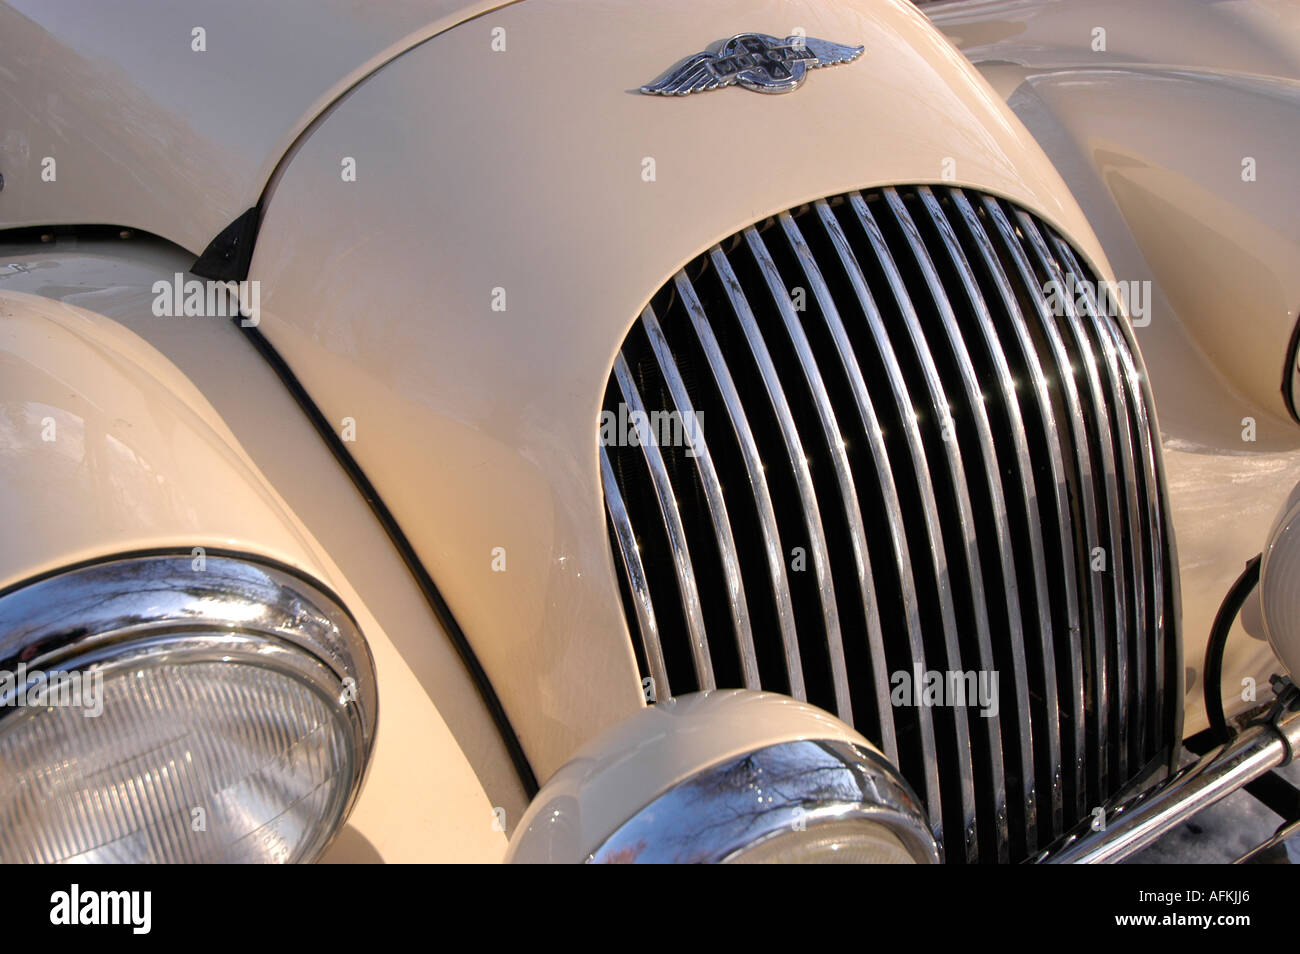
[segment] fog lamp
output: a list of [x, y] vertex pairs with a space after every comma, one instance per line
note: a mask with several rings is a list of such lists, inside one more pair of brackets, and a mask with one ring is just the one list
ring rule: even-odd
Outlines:
[[940, 861], [940, 853], [921, 804], [896, 769], [860, 735], [822, 710], [772, 693], [733, 690], [692, 694], [659, 703], [623, 721], [586, 747], [548, 782], [530, 806], [511, 842], [507, 859], [518, 862], [724, 862], [728, 863], [821, 862], [927, 863]]

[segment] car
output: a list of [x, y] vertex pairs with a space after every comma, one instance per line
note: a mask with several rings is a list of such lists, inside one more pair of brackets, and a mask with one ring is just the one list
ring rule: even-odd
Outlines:
[[1207, 806], [1245, 788], [1284, 818], [1247, 856], [1274, 855], [1296, 829], [1296, 790], [1280, 773], [1300, 741], [1300, 389], [1299, 12], [1284, 2], [729, 0], [441, 0], [380, 4], [192, 0], [124, 9], [78, 0], [0, 0], [0, 814], [0, 860], [30, 862], [1115, 862], [1131, 858]]

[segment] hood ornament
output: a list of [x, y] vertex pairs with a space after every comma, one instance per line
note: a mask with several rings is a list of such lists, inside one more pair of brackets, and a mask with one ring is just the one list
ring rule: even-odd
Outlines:
[[663, 95], [685, 95], [738, 84], [748, 89], [763, 93], [783, 93], [792, 91], [804, 82], [808, 69], [852, 61], [862, 54], [864, 46], [853, 47], [804, 36], [789, 36], [784, 39], [757, 33], [742, 33], [717, 43], [677, 64], [656, 81], [640, 88], [641, 93]]

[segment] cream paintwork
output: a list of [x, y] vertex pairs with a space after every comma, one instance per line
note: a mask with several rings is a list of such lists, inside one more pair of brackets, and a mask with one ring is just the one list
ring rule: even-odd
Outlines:
[[92, 310], [128, 328], [168, 359], [192, 383], [260, 473], [293, 514], [307, 526], [324, 560], [339, 568], [329, 579], [343, 581], [368, 605], [449, 726], [495, 806], [506, 808], [508, 827], [512, 827], [526, 804], [525, 796], [494, 727], [456, 655], [382, 529], [283, 385], [254, 349], [222, 319], [154, 318], [152, 284], [185, 270], [192, 258], [175, 247], [147, 239], [85, 241], [60, 239], [53, 244], [6, 248], [0, 286], [65, 301]]
[[0, 551], [0, 588], [110, 551], [171, 546], [240, 549], [257, 540], [261, 553], [318, 577], [321, 572], [302, 535], [223, 438], [222, 427], [194, 387], [127, 329], [96, 314], [51, 299], [5, 290], [0, 305], [0, 400], [4, 404], [1, 506], [6, 544]]
[[[491, 52], [484, 20], [435, 39], [398, 59], [357, 88], [302, 143], [270, 191], [250, 277], [263, 281], [262, 327], [331, 421], [356, 420], [354, 452], [444, 592], [505, 705], [540, 780], [546, 778], [587, 738], [644, 704], [617, 592], [597, 470], [596, 420], [615, 352], [645, 302], [679, 266], [709, 245], [755, 220], [818, 196], [876, 184], [940, 180], [946, 157], [954, 157], [956, 182], [1009, 196], [1041, 213], [1101, 263], [1101, 251], [1061, 179], [995, 94], [915, 10], [901, 3], [799, 3], [756, 13], [748, 0], [648, 5], [628, 0], [591, 5], [534, 0], [492, 14], [512, 39], [508, 54]], [[796, 29], [838, 42], [867, 44], [861, 60], [814, 73], [795, 95], [767, 97], [736, 88], [680, 98], [642, 97], [635, 90], [676, 60], [742, 28], [784, 35]], [[485, 77], [461, 95], [428, 100], [427, 90], [449, 88], [468, 76]], [[344, 154], [357, 158], [357, 182], [342, 182], [338, 163]], [[507, 311], [492, 311], [493, 288], [505, 288]], [[640, 178], [647, 155], [657, 162], [654, 183]], [[507, 572], [493, 572], [496, 547], [507, 553]]]
[[[1202, 661], [1210, 625], [1224, 595], [1249, 558], [1260, 552], [1272, 522], [1300, 476], [1300, 430], [1285, 411], [1281, 393], [1286, 350], [1300, 307], [1300, 191], [1294, 187], [1295, 157], [1300, 147], [1300, 16], [1291, 2], [1188, 3], [1172, 1], [1069, 3], [1004, 0], [927, 6], [927, 11], [1015, 110], [1068, 180], [1120, 279], [1153, 282], [1151, 324], [1135, 329], [1158, 406], [1182, 574], [1184, 654], [1188, 689], [1186, 733], [1204, 728]], [[1248, 603], [1226, 650], [1224, 676], [1229, 714], [1249, 706], [1239, 693], [1244, 678], [1263, 686], [1279, 665], [1267, 646], [1255, 602]], [[1242, 182], [1242, 156], [1256, 159], [1257, 180]], [[1095, 27], [1106, 28], [1106, 50], [1090, 48]], [[1255, 420], [1255, 442], [1242, 441], [1244, 419]]]
[[[396, 638], [446, 644], [418, 597], [403, 607], [402, 590], [413, 588], [377, 527], [351, 529], [334, 553], [344, 558], [361, 555], [390, 574], [376, 595], [388, 626], [381, 625], [344, 574], [247, 456], [215, 409], [173, 363], [126, 326], [134, 323], [178, 352], [222, 365], [226, 384], [238, 383], [249, 410], [226, 416], [244, 424], [256, 413], [265, 432], [265, 414], [277, 414], [276, 443], [305, 446], [299, 478], [276, 483], [281, 492], [305, 483], [335, 495], [319, 503], [336, 511], [356, 495], [269, 369], [218, 319], [155, 318], [149, 311], [151, 281], [184, 266], [184, 254], [143, 243], [114, 243], [111, 258], [40, 245], [29, 251], [9, 247], [0, 277], [0, 486], [5, 532], [0, 550], [0, 587], [73, 562], [144, 548], [222, 547], [275, 557], [329, 584], [356, 615], [374, 656], [383, 693], [378, 738], [367, 784], [347, 826], [324, 860], [499, 860], [506, 836], [493, 828], [493, 804], [508, 804], [508, 818], [517, 818], [523, 800], [498, 782], [498, 798], [490, 801], [460, 746], [493, 730], [453, 691], [440, 697], [459, 707], [454, 734], [412, 667], [427, 667], [428, 654], [403, 654], [395, 644]], [[89, 311], [55, 297], [82, 301], [112, 316]], [[45, 418], [54, 420], [53, 441], [42, 440]], [[476, 774], [499, 779], [503, 772], [482, 766]], [[350, 511], [368, 521], [369, 514], [357, 500]], [[345, 527], [355, 522], [335, 513], [328, 519]]]
[[1294, 679], [1300, 678], [1300, 560], [1300, 486], [1297, 486], [1288, 499], [1270, 534], [1262, 555], [1259, 585], [1257, 590], [1261, 621], [1271, 647]]
[[[231, 221], [257, 203], [276, 165], [302, 131], [335, 99], [386, 61], [442, 30], [502, 4], [503, 0], [325, 0], [198, 0], [121, 5], [71, 0], [5, 0], [0, 3], [0, 36], [5, 44], [0, 86], [0, 172], [6, 183], [0, 198], [0, 226], [79, 224], [128, 225], [166, 237], [197, 255]], [[206, 52], [193, 51], [192, 30], [205, 29]], [[43, 180], [44, 158], [55, 158], [55, 180]]]
[[[624, 822], [660, 794], [706, 768], [739, 757], [760, 747], [802, 740], [843, 741], [880, 754], [865, 738], [825, 711], [780, 695], [742, 690], [723, 690], [688, 695], [648, 708], [624, 720], [585, 744], [548, 782], [544, 791], [530, 806], [512, 840], [507, 859], [530, 862], [568, 861], [589, 856]], [[526, 853], [550, 847], [547, 858], [518, 854], [524, 834], [528, 835]]]
[[[1203, 707], [1203, 661], [1210, 628], [1221, 602], [1249, 559], [1263, 550], [1270, 527], [1300, 475], [1300, 455], [1293, 451], [1251, 454], [1215, 453], [1204, 448], [1182, 449], [1168, 442], [1164, 449], [1169, 488], [1178, 537], [1184, 608], [1183, 640], [1187, 690], [1185, 736], [1197, 732], [1208, 724]], [[1249, 678], [1256, 687], [1267, 687], [1268, 676], [1281, 670], [1280, 664], [1268, 646], [1256, 597], [1247, 602], [1226, 646], [1222, 680], [1225, 710], [1230, 716], [1251, 706], [1242, 694]]]
[[[385, 59], [493, 3], [413, 2], [357, 8], [340, 0], [319, 18], [338, 27], [304, 43], [299, 5], [216, 4], [197, 7], [239, 49], [259, 51], [226, 77], [221, 58], [187, 59], [189, 28], [168, 10], [149, 22], [70, 21], [64, 0], [0, 3], [0, 31], [13, 81], [0, 90], [0, 226], [104, 221], [163, 234], [195, 254], [277, 176], [252, 272], [263, 285], [264, 327], [332, 420], [357, 419], [356, 454], [390, 503], [478, 649], [543, 779], [585, 741], [642, 706], [605, 532], [595, 461], [595, 417], [615, 349], [647, 297], [686, 259], [751, 221], [819, 195], [890, 182], [938, 182], [952, 157], [955, 183], [1000, 193], [1029, 206], [1070, 236], [1106, 276], [1106, 250], [1128, 278], [1136, 249], [1090, 188], [1087, 164], [1061, 162], [1087, 213], [1003, 102], [1025, 84], [1021, 66], [984, 64], [985, 82], [904, 3], [756, 5], [736, 0], [673, 10], [621, 0], [600, 5], [529, 0], [435, 37], [377, 71]], [[28, 271], [0, 272], [0, 286], [79, 303], [106, 318], [82, 315], [176, 396], [137, 402], [129, 430], [175, 417], [209, 438], [238, 499], [263, 500], [241, 544], [307, 564], [357, 612], [379, 663], [384, 716], [372, 779], [330, 858], [403, 858], [500, 857], [504, 838], [473, 820], [503, 804], [511, 826], [522, 799], [483, 711], [397, 558], [332, 459], [263, 362], [224, 321], [185, 326], [147, 314], [151, 278], [168, 277], [191, 259], [162, 245], [98, 244], [5, 252]], [[1265, 410], [1261, 453], [1228, 456], [1223, 440], [1166, 446], [1188, 606], [1189, 666], [1213, 608], [1296, 478], [1295, 434]], [[689, 52], [744, 28], [783, 34], [794, 29], [868, 47], [860, 62], [816, 72], [796, 95], [769, 98], [734, 89], [679, 99], [641, 98], [634, 89]], [[94, 515], [59, 546], [7, 536], [0, 565], [38, 567], [167, 539], [176, 546], [220, 537], [240, 520], [193, 479], [175, 486], [199, 508], [151, 536]], [[1216, 329], [1201, 317], [1193, 330], [1138, 331], [1147, 362], [1171, 369], [1156, 390], [1161, 418], [1242, 406], [1260, 400], [1228, 386], [1194, 339]], [[1080, 47], [1081, 4], [983, 3], [958, 36], [971, 52], [1025, 33], [1027, 49]], [[1274, 45], [1205, 36], [1187, 62], [1203, 71], [1254, 69], [1294, 78], [1293, 36], [1274, 28]], [[1144, 30], [1133, 48], [1174, 49], [1205, 8], [1161, 5], [1160, 32]], [[1264, 23], [1273, 3], [1214, 4], [1241, 24]], [[50, 149], [60, 156], [58, 183], [39, 183], [39, 157]], [[180, 48], [152, 61], [138, 44], [161, 49], [178, 29]], [[165, 356], [104, 330], [117, 321]], [[1219, 480], [1250, 487], [1248, 500], [1225, 500]], [[508, 53], [491, 52], [490, 28], [507, 28]], [[50, 485], [31, 469], [16, 477], [34, 494]], [[492, 547], [507, 547], [508, 572], [491, 573]], [[339, 161], [358, 159], [358, 181], [342, 183]], [[494, 287], [508, 289], [508, 311], [490, 311]], [[1059, 101], [1081, 123], [1095, 104]], [[640, 180], [644, 156], [656, 158], [656, 182]], [[0, 467], [37, 466], [0, 450]], [[103, 394], [107, 407], [125, 398], [116, 386]], [[106, 371], [72, 382], [93, 389]]]

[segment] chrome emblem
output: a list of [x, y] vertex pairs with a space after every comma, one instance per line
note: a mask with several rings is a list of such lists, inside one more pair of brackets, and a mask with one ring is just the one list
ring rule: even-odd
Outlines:
[[738, 84], [748, 89], [763, 93], [783, 93], [792, 91], [804, 82], [808, 69], [852, 61], [863, 53], [864, 46], [852, 47], [804, 36], [790, 36], [783, 39], [759, 33], [742, 33], [717, 43], [677, 64], [656, 81], [640, 88], [641, 93], [663, 95], [684, 95]]

